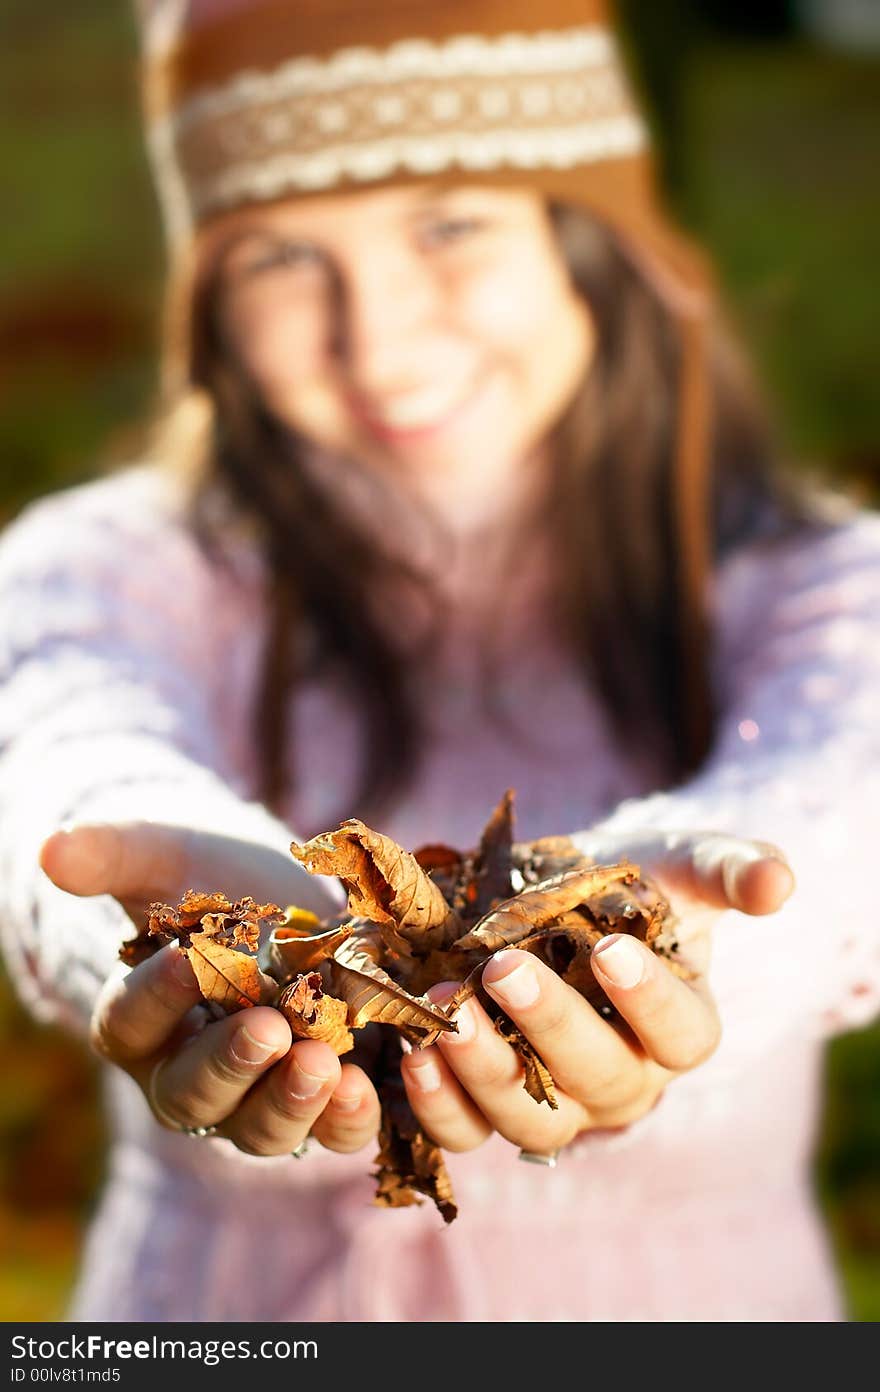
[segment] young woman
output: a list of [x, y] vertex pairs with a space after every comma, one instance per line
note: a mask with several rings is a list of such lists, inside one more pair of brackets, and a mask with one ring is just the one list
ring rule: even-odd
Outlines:
[[[873, 516], [804, 495], [778, 473], [743, 374], [716, 319], [705, 270], [656, 208], [641, 123], [598, 6], [559, 0], [542, 8], [540, 30], [525, 4], [300, 5], [213, 3], [153, 6], [147, 29], [148, 112], [174, 252], [167, 366], [169, 406], [148, 463], [33, 506], [0, 546], [4, 700], [2, 879], [7, 952], [36, 1012], [80, 1030], [104, 1056], [117, 1134], [72, 1313], [76, 1319], [837, 1319], [842, 1310], [808, 1175], [824, 1036], [871, 1016], [880, 984], [880, 944], [864, 891], [878, 798], [874, 683], [879, 663], [880, 530]], [[431, 840], [469, 847], [504, 788], [516, 788], [519, 838], [567, 832], [591, 855], [635, 860], [671, 894], [697, 981], [685, 984], [631, 938], [612, 936], [593, 957], [596, 973], [627, 1025], [615, 1029], [538, 962], [507, 950], [486, 964], [483, 981], [545, 1058], [561, 1095], [553, 1114], [524, 1094], [518, 1060], [477, 1005], [461, 1015], [459, 1035], [404, 1061], [407, 1094], [425, 1129], [445, 1148], [461, 1214], [447, 1231], [429, 1205], [389, 1213], [369, 1206], [378, 1103], [369, 1074], [313, 1040], [295, 1043], [281, 1014], [263, 1007], [193, 1031], [197, 989], [186, 960], [171, 947], [129, 972], [113, 962], [150, 900], [173, 900], [189, 885], [335, 912], [345, 894], [293, 865], [287, 846], [356, 814], [410, 848]]]

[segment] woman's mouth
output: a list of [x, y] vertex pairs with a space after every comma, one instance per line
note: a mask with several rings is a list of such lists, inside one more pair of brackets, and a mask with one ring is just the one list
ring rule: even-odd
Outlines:
[[389, 443], [401, 443], [425, 439], [438, 434], [452, 425], [469, 405], [482, 385], [482, 379], [470, 379], [467, 384], [451, 392], [448, 388], [428, 389], [403, 395], [381, 404], [350, 398], [350, 409], [359, 423], [376, 438]]

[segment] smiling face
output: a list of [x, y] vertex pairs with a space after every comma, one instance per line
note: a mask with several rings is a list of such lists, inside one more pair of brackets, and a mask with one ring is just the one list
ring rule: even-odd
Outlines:
[[225, 215], [204, 231], [207, 253], [220, 255], [221, 313], [227, 341], [268, 407], [282, 422], [320, 446], [406, 480], [420, 495], [446, 516], [475, 522], [521, 492], [547, 433], [572, 397], [592, 358], [594, 336], [589, 312], [572, 286], [541, 196], [526, 190], [422, 185], [291, 200]]

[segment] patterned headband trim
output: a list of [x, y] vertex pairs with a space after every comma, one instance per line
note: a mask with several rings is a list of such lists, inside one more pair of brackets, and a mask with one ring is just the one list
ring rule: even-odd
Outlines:
[[188, 198], [190, 219], [244, 202], [271, 198], [287, 191], [315, 192], [403, 175], [429, 176], [459, 169], [470, 173], [506, 169], [564, 168], [633, 154], [647, 148], [648, 134], [630, 93], [612, 35], [599, 25], [531, 34], [461, 35], [444, 41], [408, 40], [383, 49], [361, 47], [339, 50], [326, 59], [296, 58], [269, 72], [246, 72], [221, 85], [199, 91], [177, 109], [152, 122], [151, 141], [155, 157], [166, 167], [170, 156], [179, 168], [178, 198]]

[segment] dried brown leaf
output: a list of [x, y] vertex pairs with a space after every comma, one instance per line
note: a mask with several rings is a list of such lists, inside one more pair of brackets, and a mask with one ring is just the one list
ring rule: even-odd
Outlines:
[[637, 877], [630, 881], [610, 884], [589, 902], [589, 910], [596, 924], [606, 932], [625, 932], [637, 937], [648, 946], [656, 949], [657, 941], [662, 931], [671, 927], [670, 909], [668, 902], [652, 883]]
[[160, 945], [175, 939], [186, 952], [204, 999], [228, 1013], [260, 1004], [274, 1004], [278, 993], [277, 983], [261, 971], [255, 957], [251, 955], [259, 946], [261, 927], [272, 927], [280, 920], [281, 910], [274, 904], [260, 905], [249, 897], [232, 903], [221, 893], [205, 893], [188, 890], [177, 906], [155, 903], [151, 905], [146, 928], [133, 943], [123, 944], [122, 956], [152, 936]]
[[350, 921], [337, 928], [306, 935], [285, 924], [275, 929], [271, 935], [265, 950], [265, 963], [270, 974], [281, 983], [286, 983], [291, 977], [311, 971], [323, 961], [331, 957], [339, 946], [349, 938], [355, 930], [355, 923]]
[[149, 932], [174, 936], [185, 946], [189, 946], [189, 935], [196, 931], [232, 947], [244, 946], [252, 953], [258, 952], [262, 929], [273, 930], [283, 919], [283, 912], [276, 904], [257, 904], [250, 896], [231, 903], [224, 894], [198, 892], [189, 889], [176, 907], [162, 904], [150, 905]]
[[326, 993], [320, 973], [312, 971], [301, 974], [289, 983], [279, 998], [278, 1008], [288, 1021], [296, 1037], [315, 1039], [328, 1043], [339, 1056], [349, 1052], [354, 1046], [353, 1035], [347, 1026], [348, 1008], [346, 1002]]
[[501, 1014], [495, 1021], [495, 1029], [516, 1051], [524, 1067], [524, 1088], [537, 1103], [546, 1102], [554, 1111], [559, 1108], [553, 1079], [546, 1065], [531, 1043], [507, 1016]]
[[444, 845], [422, 847], [414, 854], [420, 865], [428, 872], [460, 919], [462, 933], [499, 901], [515, 892], [516, 886], [511, 878], [513, 850], [513, 790], [507, 790], [493, 811], [482, 834], [479, 848], [464, 855]]
[[490, 953], [514, 944], [539, 928], [549, 925], [562, 914], [572, 909], [606, 887], [612, 881], [634, 879], [638, 874], [638, 868], [626, 863], [615, 866], [599, 866], [565, 872], [528, 889], [505, 901], [481, 919], [478, 924], [453, 945], [458, 949], [473, 949], [481, 946]]
[[452, 876], [457, 875], [462, 863], [462, 857], [460, 853], [447, 845], [442, 843], [431, 843], [422, 846], [412, 852], [414, 857], [422, 869], [436, 880], [437, 875]]
[[342, 879], [349, 892], [349, 913], [377, 922], [390, 950], [403, 955], [426, 954], [433, 949], [449, 945], [460, 933], [461, 926], [455, 912], [412, 854], [404, 850], [390, 838], [374, 831], [357, 819], [348, 819], [335, 831], [313, 838], [305, 844], [291, 843], [291, 854], [311, 873], [335, 875]]
[[[123, 942], [119, 955], [120, 959], [133, 967], [151, 956], [163, 946], [175, 940], [185, 946], [189, 945], [189, 932], [195, 928], [202, 931], [202, 918], [232, 913], [234, 906], [222, 892], [204, 893], [191, 890], [186, 891], [178, 906], [156, 903], [150, 905], [147, 921], [141, 926], [136, 936]], [[221, 926], [215, 921], [209, 925], [208, 936], [214, 936]], [[265, 906], [274, 911], [277, 906]]]
[[230, 1013], [253, 1006], [275, 1004], [278, 994], [278, 983], [261, 971], [255, 958], [234, 948], [230, 948], [210, 937], [194, 934], [192, 944], [186, 951], [204, 999]]
[[583, 869], [594, 863], [589, 857], [585, 856], [568, 836], [555, 835], [538, 838], [530, 842], [514, 842], [513, 853], [514, 869], [521, 875], [523, 882], [520, 889], [574, 869]]
[[378, 1088], [381, 1104], [381, 1123], [379, 1135], [379, 1151], [375, 1159], [377, 1187], [374, 1202], [381, 1207], [402, 1207], [420, 1203], [419, 1193], [432, 1199], [447, 1224], [457, 1216], [451, 1184], [441, 1150], [423, 1131], [409, 1104], [399, 1071], [399, 1052], [386, 1058]]
[[475, 862], [473, 888], [467, 899], [474, 915], [480, 918], [515, 892], [515, 887], [511, 880], [513, 861], [514, 791], [508, 788], [492, 813], [483, 832]]
[[134, 937], [124, 940], [120, 947], [118, 955], [120, 960], [133, 968], [151, 957], [165, 945], [173, 940], [172, 935], [155, 932], [151, 932], [149, 922], [140, 927]]
[[330, 963], [330, 987], [333, 994], [346, 1001], [348, 1006], [348, 1022], [351, 1028], [359, 1028], [371, 1021], [413, 1030], [420, 1039], [427, 1031], [455, 1031], [456, 1027], [441, 1010], [422, 997], [413, 996], [373, 960], [358, 938], [351, 938], [340, 946]]

